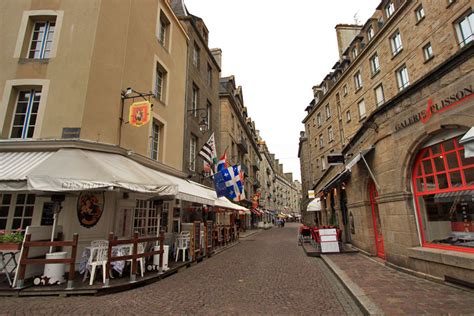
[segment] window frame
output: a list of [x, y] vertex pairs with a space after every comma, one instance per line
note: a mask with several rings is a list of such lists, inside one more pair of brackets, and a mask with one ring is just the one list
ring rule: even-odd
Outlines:
[[374, 29], [373, 29], [372, 25], [368, 27], [367, 31], [367, 35], [368, 41], [371, 41], [375, 35]]
[[320, 134], [319, 137], [319, 148], [324, 148], [324, 141], [323, 134]]
[[328, 104], [326, 104], [325, 109], [326, 116], [326, 120], [330, 119], [331, 117], [331, 112], [330, 105]]
[[[133, 231], [137, 231], [139, 234], [139, 236], [156, 236], [157, 232], [158, 232], [160, 223], [159, 218], [159, 212], [158, 208], [157, 201], [152, 200], [136, 199], [135, 205], [133, 209], [133, 216], [132, 227]], [[141, 223], [138, 226], [137, 223]], [[140, 215], [142, 216], [137, 216], [137, 214]]]
[[198, 112], [197, 110], [199, 106], [199, 89], [196, 84], [193, 83], [191, 99], [191, 107], [192, 115], [197, 118]]
[[161, 63], [157, 61], [156, 63], [154, 89], [154, 95], [157, 100], [163, 102], [161, 103], [165, 103], [166, 97], [166, 89], [167, 85], [168, 73]]
[[197, 147], [198, 145], [198, 137], [193, 134], [191, 134], [189, 148], [189, 170], [195, 172], [196, 170]]
[[415, 9], [415, 14], [417, 24], [418, 23], [425, 18], [425, 14], [423, 5], [421, 4]]
[[[14, 108], [12, 114], [9, 135], [9, 139], [30, 139], [34, 138], [35, 130], [37, 128], [39, 121], [40, 109], [42, 103], [41, 100], [43, 96], [43, 91], [40, 89], [38, 90], [34, 88], [29, 90], [23, 89], [19, 90], [17, 96]], [[22, 126], [21, 137], [13, 137], [12, 134], [15, 127], [20, 125], [15, 125], [15, 119], [17, 115], [20, 116], [25, 116], [21, 126]], [[17, 112], [19, 108], [19, 103], [25, 101], [20, 101], [20, 95], [23, 93], [29, 93], [30, 97], [26, 102], [27, 102], [26, 108], [24, 114]], [[35, 118], [35, 121], [33, 125], [30, 124], [32, 116], [33, 114]], [[28, 137], [30, 127], [33, 128], [32, 136]], [[35, 99], [37, 92], [39, 95], [39, 99], [37, 102]], [[37, 111], [33, 113], [33, 111], [36, 102]]]
[[346, 122], [350, 122], [351, 120], [351, 114], [350, 110], [347, 110], [346, 113]]
[[399, 54], [403, 49], [403, 45], [400, 32], [399, 30], [398, 30], [394, 32], [390, 38], [390, 40], [392, 56], [395, 56]]
[[[467, 45], [474, 40], [474, 14], [471, 9], [465, 13], [459, 18], [456, 20], [455, 25], [456, 35], [459, 47], [462, 48]], [[470, 29], [471, 34], [469, 36], [465, 37], [461, 24], [461, 23], [466, 20]]]
[[377, 52], [370, 58], [371, 73], [372, 75], [373, 76], [380, 72], [380, 63]]
[[433, 48], [432, 47], [431, 42], [429, 42], [423, 46], [422, 51], [423, 49], [424, 60], [425, 62], [430, 60], [434, 58]]
[[[362, 120], [366, 118], [367, 116], [367, 110], [365, 104], [365, 100], [363, 99], [357, 103], [358, 108], [359, 120]], [[361, 103], [363, 106], [363, 112], [362, 114], [361, 107]]]
[[391, 1], [385, 6], [384, 10], [387, 17], [388, 20], [393, 15], [395, 11], [395, 7], [393, 1]]
[[[0, 192], [0, 208], [2, 212], [6, 210], [6, 216], [1, 216], [0, 219], [1, 220], [5, 221], [5, 227], [0, 226], [0, 230], [11, 231], [20, 229], [21, 231], [25, 230], [27, 226], [33, 225], [33, 220], [36, 216], [35, 211], [35, 205], [37, 201], [37, 195], [29, 193], [2, 192]], [[19, 219], [20, 221], [20, 227], [13, 226], [14, 222]], [[17, 201], [22, 194], [24, 197], [24, 203]], [[6, 195], [10, 196], [8, 203], [5, 203], [4, 198]], [[21, 207], [21, 215], [19, 216], [16, 214], [19, 207]], [[26, 215], [27, 208], [31, 210], [31, 215]], [[31, 195], [33, 199], [32, 203], [28, 200]], [[25, 224], [25, 220], [29, 220], [29, 224]]]
[[[406, 89], [410, 84], [408, 70], [406, 66], [407, 65], [404, 65], [397, 69], [396, 74], [397, 84], [399, 91], [402, 91]], [[403, 82], [404, 78], [405, 79], [402, 73], [405, 74], [406, 74], [406, 82]]]
[[[153, 118], [151, 126], [151, 133], [150, 138], [151, 142], [150, 147], [150, 158], [158, 161], [160, 152], [159, 150], [161, 131], [162, 127], [160, 123], [157, 119]], [[157, 129], [154, 128], [157, 127]]]
[[329, 126], [328, 129], [328, 142], [330, 142], [334, 141], [334, 135], [332, 126]]
[[193, 49], [193, 65], [197, 68], [199, 69], [200, 65], [200, 54], [201, 50], [198, 44], [195, 41]]
[[363, 85], [362, 78], [360, 70], [358, 70], [354, 75], [353, 77], [354, 79], [355, 90], [357, 91], [361, 89], [362, 89]]
[[[36, 21], [32, 21], [33, 24], [26, 58], [31, 60], [38, 59], [36, 60], [49, 59], [50, 57], [54, 39], [54, 34], [56, 27], [56, 21], [46, 20], [38, 20]], [[36, 26], [43, 23], [45, 28], [43, 32], [37, 31]], [[38, 50], [36, 49], [32, 50], [33, 42], [37, 42], [40, 43], [40, 49]], [[34, 33], [43, 33], [40, 40], [34, 40]], [[36, 51], [39, 51], [39, 57], [35, 57], [36, 53], [34, 55], [32, 58], [31, 53]], [[52, 45], [48, 51], [46, 46], [49, 41]], [[50, 34], [52, 34], [52, 39], [50, 39]]]
[[321, 113], [317, 113], [316, 117], [317, 121], [317, 126], [320, 127], [321, 127], [322, 123], [322, 120]]
[[[380, 84], [374, 88], [375, 99], [376, 103], [376, 107], [379, 107], [385, 103], [385, 97], [384, 92], [383, 85], [382, 83]], [[378, 95], [377, 93], [378, 89], [381, 89], [382, 98], [380, 102], [378, 99]]]

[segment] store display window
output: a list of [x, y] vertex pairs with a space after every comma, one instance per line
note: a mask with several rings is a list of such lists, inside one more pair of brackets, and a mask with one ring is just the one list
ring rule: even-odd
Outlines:
[[413, 184], [416, 202], [418, 221], [421, 231], [423, 246], [428, 247], [462, 251], [474, 253], [474, 158], [465, 158], [463, 146], [458, 143], [460, 136], [433, 145], [422, 149], [417, 155], [413, 175]]

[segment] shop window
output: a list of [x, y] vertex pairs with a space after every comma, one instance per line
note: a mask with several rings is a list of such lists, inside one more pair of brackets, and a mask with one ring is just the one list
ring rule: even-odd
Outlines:
[[454, 138], [421, 150], [417, 157], [413, 174], [413, 182], [420, 228], [422, 234], [423, 246], [430, 247], [474, 252], [474, 158], [464, 158], [464, 147], [458, 143], [458, 139]]
[[133, 232], [137, 231], [140, 236], [156, 236], [158, 231], [158, 205], [157, 201], [143, 200], [137, 199], [135, 208], [134, 213], [133, 228]]
[[32, 221], [35, 201], [35, 195], [31, 194], [0, 194], [0, 230], [25, 230], [27, 226], [31, 225]]

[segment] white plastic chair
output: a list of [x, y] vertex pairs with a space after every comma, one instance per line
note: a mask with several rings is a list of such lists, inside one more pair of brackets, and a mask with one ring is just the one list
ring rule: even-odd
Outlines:
[[[141, 258], [136, 259], [139, 264], [141, 276], [142, 277], [144, 276], [145, 266], [145, 257], [141, 257]], [[138, 243], [137, 246], [137, 253], [139, 254], [143, 254], [145, 251], [145, 247], [144, 243]], [[127, 247], [127, 255], [131, 255], [133, 251], [133, 245], [129, 245], [131, 246]], [[127, 261], [131, 263], [132, 261], [132, 259], [128, 259]]]
[[[97, 240], [91, 242], [91, 251], [90, 256], [87, 265], [91, 267], [91, 271], [90, 280], [89, 284], [92, 285], [94, 281], [95, 273], [97, 266], [102, 266], [103, 283], [105, 284], [106, 276], [107, 253], [108, 251], [108, 240]], [[87, 274], [87, 269], [86, 272]]]
[[186, 253], [187, 250], [189, 252], [190, 241], [190, 237], [185, 235], [179, 235], [177, 239], [177, 246], [175, 262], [177, 262], [179, 257], [180, 251], [181, 249], [182, 251], [183, 262], [185, 261]]

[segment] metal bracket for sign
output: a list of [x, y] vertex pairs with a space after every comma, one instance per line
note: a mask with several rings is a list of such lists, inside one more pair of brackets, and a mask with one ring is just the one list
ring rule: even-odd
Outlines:
[[364, 155], [361, 154], [361, 158], [362, 158], [367, 168], [370, 175], [376, 186], [378, 191], [381, 192], [380, 187], [377, 181], [376, 180], [374, 175], [366, 160], [365, 159]]

